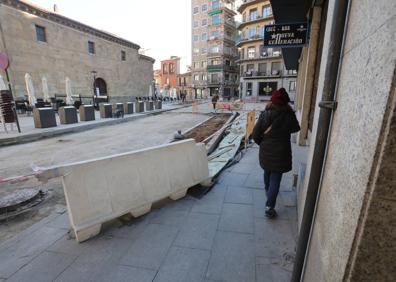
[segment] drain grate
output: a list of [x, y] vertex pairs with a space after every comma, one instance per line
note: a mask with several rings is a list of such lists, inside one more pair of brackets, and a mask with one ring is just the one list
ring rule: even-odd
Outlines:
[[41, 190], [29, 188], [19, 189], [0, 193], [0, 221], [13, 217], [19, 214], [24, 212], [30, 208], [38, 204], [44, 200], [46, 194]]

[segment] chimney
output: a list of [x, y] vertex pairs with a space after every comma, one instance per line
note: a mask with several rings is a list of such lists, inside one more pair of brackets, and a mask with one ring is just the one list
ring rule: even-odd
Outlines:
[[59, 13], [59, 9], [56, 3], [55, 5], [54, 3], [53, 8], [53, 12], [55, 13]]

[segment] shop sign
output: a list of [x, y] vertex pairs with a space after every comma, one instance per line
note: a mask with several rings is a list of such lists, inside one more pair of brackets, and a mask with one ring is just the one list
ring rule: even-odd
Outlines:
[[269, 25], [265, 26], [264, 33], [264, 47], [271, 48], [287, 48], [302, 47], [308, 43], [308, 23], [293, 23], [291, 24], [281, 24]]

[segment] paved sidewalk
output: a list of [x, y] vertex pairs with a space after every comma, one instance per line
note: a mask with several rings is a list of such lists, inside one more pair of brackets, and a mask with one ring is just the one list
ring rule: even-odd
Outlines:
[[292, 187], [292, 173], [286, 174], [283, 180], [277, 209], [279, 216], [277, 220], [269, 220], [264, 216], [265, 202], [262, 172], [258, 165], [258, 147], [250, 148], [239, 163], [223, 172], [218, 182], [210, 192], [200, 199], [189, 196], [176, 202], [171, 202], [141, 218], [132, 220], [123, 225], [109, 227], [99, 236], [81, 244], [68, 237], [69, 226], [66, 212], [61, 210], [56, 214], [31, 227], [13, 239], [0, 245], [0, 281], [63, 281], [168, 281], [172, 282], [201, 281], [246, 282], [255, 281], [290, 281], [296, 238], [296, 196]]
[[[10, 125], [7, 125], [8, 133], [5, 132], [2, 124], [0, 124], [0, 146], [14, 145], [22, 143], [32, 142], [38, 140], [66, 134], [81, 132], [100, 127], [124, 123], [129, 122], [144, 117], [158, 114], [178, 109], [182, 109], [186, 107], [190, 107], [190, 104], [164, 103], [161, 110], [156, 110], [139, 113], [134, 113], [129, 115], [125, 115], [124, 118], [110, 118], [104, 119], [100, 117], [99, 111], [95, 111], [95, 121], [80, 122], [73, 124], [60, 124], [59, 115], [55, 115], [57, 123], [57, 127], [45, 128], [43, 129], [34, 127], [33, 115], [19, 115], [19, 121], [22, 133], [18, 133], [15, 123], [12, 131], [10, 130]], [[78, 121], [80, 118], [78, 114]]]

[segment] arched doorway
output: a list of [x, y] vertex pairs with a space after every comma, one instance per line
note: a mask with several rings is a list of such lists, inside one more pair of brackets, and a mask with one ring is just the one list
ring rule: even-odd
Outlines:
[[101, 78], [96, 78], [94, 83], [95, 95], [98, 96], [107, 96], [107, 86], [105, 80], [104, 80]]

